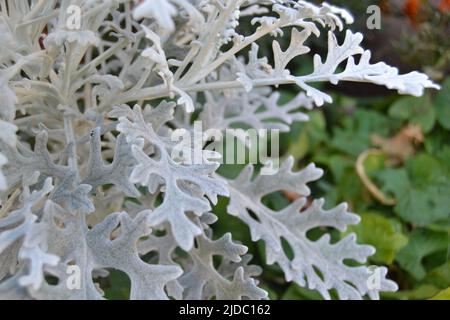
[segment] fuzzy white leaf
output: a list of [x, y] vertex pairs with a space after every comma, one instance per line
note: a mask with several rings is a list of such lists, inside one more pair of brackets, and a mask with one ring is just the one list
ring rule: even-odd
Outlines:
[[147, 187], [150, 193], [154, 193], [160, 184], [164, 185], [164, 199], [162, 204], [157, 208], [149, 218], [150, 225], [157, 225], [167, 221], [169, 222], [176, 240], [183, 249], [188, 250], [192, 248], [195, 236], [199, 235], [201, 231], [186, 215], [187, 212], [193, 212], [199, 216], [210, 209], [210, 205], [205, 196], [215, 204], [217, 200], [217, 195], [227, 195], [228, 191], [223, 181], [214, 179], [211, 175], [218, 167], [218, 163], [184, 165], [176, 163], [172, 158], [169, 152], [170, 148], [161, 137], [157, 135], [151, 125], [145, 122], [140, 107], [134, 106], [132, 122], [126, 118], [121, 118], [117, 129], [127, 136], [128, 141], [135, 141], [139, 138], [143, 138], [157, 148], [159, 155], [159, 159], [152, 158], [144, 152], [143, 144], [136, 144], [132, 146], [132, 153], [137, 162], [130, 176], [130, 181]]
[[[308, 231], [318, 227], [332, 227], [344, 232], [348, 224], [355, 224], [359, 222], [359, 217], [354, 214], [347, 212], [347, 205], [341, 205], [329, 211], [323, 209], [323, 200], [315, 200], [309, 207], [305, 207], [310, 191], [306, 184], [319, 178], [322, 174], [321, 170], [312, 165], [296, 173], [291, 172], [293, 159], [289, 158], [281, 167], [275, 176], [258, 176], [252, 181], [253, 167], [246, 167], [236, 180], [230, 182], [230, 203], [228, 208], [229, 212], [244, 221], [250, 228], [253, 241], [264, 240], [266, 246], [267, 264], [277, 263], [283, 269], [287, 281], [293, 281], [302, 286], [317, 290], [326, 298], [330, 298], [329, 290], [336, 289], [340, 299], [360, 299], [367, 295], [373, 298], [378, 299], [378, 291], [368, 287], [368, 278], [370, 274], [366, 266], [350, 267], [343, 261], [347, 259], [363, 263], [375, 252], [371, 246], [363, 246], [356, 244], [356, 237], [351, 235], [336, 243], [330, 243], [330, 236], [326, 234], [316, 241], [310, 240], [307, 235]], [[262, 197], [276, 191], [281, 190], [294, 191], [300, 195], [299, 199], [281, 211], [273, 211], [261, 203]], [[383, 278], [379, 289], [383, 291], [395, 291], [397, 288], [394, 282]], [[283, 247], [282, 238], [288, 243], [293, 252], [294, 257], [289, 257]], [[385, 276], [386, 270], [382, 269], [381, 273]], [[300, 212], [303, 207], [304, 211]]]
[[172, 17], [177, 14], [177, 10], [173, 4], [168, 0], [145, 0], [138, 4], [133, 11], [133, 18], [137, 20], [144, 18], [152, 18], [156, 20], [160, 26], [171, 31], [173, 31], [175, 27]]

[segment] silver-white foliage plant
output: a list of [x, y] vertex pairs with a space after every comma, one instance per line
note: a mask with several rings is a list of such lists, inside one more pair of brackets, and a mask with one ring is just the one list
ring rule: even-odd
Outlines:
[[[316, 82], [338, 83], [342, 81], [369, 82], [395, 89], [401, 94], [422, 95], [425, 88], [437, 87], [423, 74], [417, 72], [401, 75], [396, 68], [381, 63], [370, 63], [370, 53], [361, 47], [362, 35], [344, 29], [354, 20], [347, 11], [327, 4], [315, 5], [305, 1], [291, 0], [1, 0], [0, 9], [0, 297], [6, 299], [103, 299], [103, 293], [97, 281], [113, 269], [121, 270], [131, 279], [131, 299], [263, 299], [268, 297], [257, 281], [262, 269], [252, 264], [245, 246], [232, 240], [230, 233], [214, 238], [211, 226], [218, 219], [211, 211], [220, 196], [229, 198], [228, 212], [248, 225], [253, 241], [264, 240], [266, 263], [280, 266], [287, 281], [316, 290], [326, 299], [334, 289], [340, 299], [379, 298], [379, 291], [396, 291], [396, 284], [385, 278], [387, 269], [380, 266], [378, 286], [367, 285], [371, 270], [363, 264], [374, 251], [373, 247], [358, 244], [354, 234], [333, 243], [327, 233], [315, 242], [307, 237], [307, 232], [320, 226], [344, 231], [348, 225], [358, 223], [360, 219], [343, 204], [331, 210], [325, 210], [323, 199], [311, 201], [308, 184], [320, 178], [323, 172], [312, 164], [300, 171], [293, 173], [293, 159], [285, 159], [276, 175], [258, 175], [253, 166], [246, 167], [235, 180], [230, 180], [215, 173], [220, 164], [211, 160], [195, 165], [172, 159], [173, 143], [169, 136], [177, 129], [193, 131], [193, 119], [202, 119], [204, 128], [223, 130], [239, 122], [257, 128], [288, 130], [292, 121], [308, 121], [306, 110], [332, 102], [331, 96], [310, 85]], [[281, 211], [273, 211], [263, 203], [262, 197], [281, 190], [295, 191], [301, 197]], [[310, 55], [309, 40], [325, 32], [328, 38], [328, 56]], [[314, 71], [304, 75], [293, 74], [287, 68], [292, 59], [313, 59]], [[290, 102], [281, 106], [276, 88], [285, 84], [297, 84], [300, 93]], [[257, 52], [259, 39], [272, 39], [273, 63]], [[246, 18], [253, 28], [238, 31], [239, 23]], [[75, 265], [81, 273], [79, 283], [71, 283]], [[283, 250], [283, 240], [292, 248], [293, 258]], [[213, 263], [213, 256], [221, 256], [219, 267]], [[336, 40], [337, 33], [343, 33], [343, 43]], [[284, 37], [287, 45], [277, 42]], [[361, 263], [348, 265], [350, 260]]]

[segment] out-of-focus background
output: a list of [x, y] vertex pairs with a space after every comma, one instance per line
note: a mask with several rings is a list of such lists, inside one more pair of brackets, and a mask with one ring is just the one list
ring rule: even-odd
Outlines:
[[[450, 0], [329, 0], [328, 2], [348, 9], [355, 17], [356, 23], [349, 28], [365, 35], [364, 46], [372, 51], [373, 61], [382, 61], [398, 67], [404, 73], [414, 70], [423, 71], [443, 87], [441, 91], [429, 90], [422, 98], [406, 97], [372, 85], [347, 83], [336, 86], [327, 84], [325, 88], [334, 98], [334, 103], [310, 112], [310, 122], [294, 124], [291, 132], [281, 136], [282, 153], [295, 155], [298, 170], [313, 161], [326, 172], [322, 180], [312, 185], [314, 198], [325, 197], [328, 209], [346, 201], [352, 210], [362, 217], [361, 223], [347, 231], [356, 233], [360, 242], [372, 245], [378, 250], [368, 263], [388, 266], [389, 277], [399, 283], [400, 291], [382, 295], [382, 299], [450, 299], [450, 101]], [[254, 257], [253, 263], [264, 266], [264, 272], [260, 278], [271, 299], [322, 299], [318, 293], [286, 283], [280, 268], [265, 265], [263, 243], [256, 243], [248, 248]], [[231, 231], [234, 239], [240, 240], [247, 245], [252, 244], [247, 226], [226, 213], [226, 200], [222, 199], [216, 211], [220, 221], [214, 225], [218, 236]], [[113, 283], [106, 284], [106, 297], [116, 299], [127, 297], [129, 286], [127, 278], [117, 274], [111, 278]], [[367, 29], [367, 7], [375, 4], [381, 8], [381, 30]], [[268, 205], [275, 209], [283, 207], [297, 196], [291, 193], [278, 193], [266, 199]], [[303, 74], [312, 68], [312, 59], [299, 59], [291, 66], [292, 74]], [[322, 55], [326, 54], [326, 40], [323, 36], [313, 42], [314, 51]], [[288, 100], [298, 92], [298, 87], [282, 87], [283, 99]], [[262, 52], [270, 57], [271, 41], [260, 43]], [[337, 239], [345, 235], [335, 231], [332, 235]], [[318, 230], [316, 237], [327, 230]]]

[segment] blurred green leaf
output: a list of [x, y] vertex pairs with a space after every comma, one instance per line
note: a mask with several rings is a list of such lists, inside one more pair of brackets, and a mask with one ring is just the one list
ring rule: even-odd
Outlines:
[[371, 135], [376, 132], [382, 135], [388, 134], [391, 123], [388, 118], [378, 112], [361, 109], [357, 109], [353, 115], [342, 115], [342, 127], [337, 127], [333, 130], [334, 135], [330, 144], [336, 149], [350, 155], [357, 156], [362, 152], [371, 146]]
[[446, 263], [440, 266], [429, 271], [425, 278], [424, 278], [422, 282], [424, 283], [431, 284], [439, 288], [446, 288], [450, 286], [450, 261], [447, 261]]
[[399, 250], [403, 248], [408, 242], [408, 238], [401, 232], [401, 224], [396, 220], [383, 217], [381, 214], [373, 212], [368, 212], [361, 214], [360, 213], [361, 221], [358, 225], [350, 226], [346, 234], [352, 233], [353, 232], [357, 234], [358, 242], [371, 245], [375, 247], [377, 251], [370, 259], [376, 263], [387, 264], [391, 264]]
[[307, 123], [297, 123], [293, 124], [291, 132], [288, 134], [281, 137], [289, 140], [289, 145], [287, 154], [294, 156], [295, 159], [301, 160], [309, 153], [315, 153], [316, 149], [320, 143], [327, 142], [329, 139], [326, 129], [326, 122], [322, 110], [315, 110], [307, 113], [310, 119]]
[[445, 168], [437, 158], [427, 154], [421, 154], [408, 160], [406, 164], [406, 168], [396, 169], [385, 169], [376, 176], [384, 182], [383, 191], [394, 193], [397, 203], [394, 209], [397, 214], [406, 221], [423, 226], [443, 220], [447, 222], [450, 217], [450, 199], [449, 195], [450, 185], [450, 178]]
[[109, 274], [107, 278], [101, 280], [100, 282], [106, 282], [106, 288], [104, 288], [105, 294], [105, 298], [109, 300], [129, 300], [130, 294], [131, 282], [128, 275], [121, 271], [114, 269], [109, 269]]
[[287, 153], [292, 156], [296, 159], [303, 159], [309, 150], [310, 148], [309, 142], [310, 143], [308, 134], [306, 130], [305, 130], [300, 133], [300, 134], [297, 139], [290, 144], [289, 148]]
[[437, 95], [434, 101], [434, 103], [436, 110], [438, 122], [442, 125], [445, 129], [450, 130], [450, 78], [447, 78], [438, 94]]
[[382, 297], [389, 299], [408, 300], [422, 300], [431, 298], [439, 292], [439, 289], [434, 286], [430, 285], [421, 285], [411, 290], [409, 290], [401, 291], [393, 293], [384, 293], [383, 292]]
[[430, 299], [433, 300], [450, 300], [450, 287], [445, 290], [442, 291], [432, 298]]
[[353, 169], [355, 164], [354, 160], [346, 156], [335, 154], [330, 156], [324, 157], [326, 158], [324, 162], [329, 166], [335, 180], [336, 181], [343, 179], [346, 172], [350, 171], [354, 171]]
[[448, 233], [442, 232], [437, 232], [425, 229], [415, 229], [410, 236], [408, 245], [401, 250], [397, 255], [396, 260], [403, 269], [404, 269], [417, 280], [423, 279], [426, 275], [427, 271], [424, 266], [423, 263], [424, 258], [436, 252], [448, 250], [449, 244], [449, 237]]
[[426, 133], [430, 132], [433, 128], [435, 124], [436, 119], [436, 115], [435, 110], [432, 106], [430, 96], [426, 94], [421, 97], [403, 97], [398, 100], [393, 104], [389, 110], [389, 114], [391, 117], [409, 121], [411, 123], [420, 125], [423, 131]]
[[450, 156], [445, 156], [445, 149], [450, 150], [450, 145], [449, 132], [444, 129], [438, 127], [434, 130], [433, 130], [432, 134], [425, 136], [425, 148], [427, 153], [439, 156], [440, 154], [450, 160]]
[[[218, 197], [218, 204], [214, 207], [213, 212], [217, 215], [219, 223], [213, 224], [214, 234], [216, 238], [220, 238], [227, 233], [232, 232], [233, 240], [236, 240], [246, 244], [248, 247], [250, 243], [253, 244], [248, 227], [239, 219], [227, 213], [227, 208], [229, 200], [224, 197]], [[249, 250], [250, 253], [254, 254], [254, 251], [250, 244]]]
[[300, 287], [297, 285], [293, 284], [289, 286], [289, 287], [286, 291], [282, 297], [282, 300], [323, 300], [323, 297], [316, 291], [305, 288]]

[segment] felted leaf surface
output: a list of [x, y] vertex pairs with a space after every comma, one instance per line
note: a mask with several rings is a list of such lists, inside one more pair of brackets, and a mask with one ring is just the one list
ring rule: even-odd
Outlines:
[[[191, 256], [193, 260], [193, 264], [179, 280], [180, 284], [185, 288], [185, 299], [209, 299], [213, 297], [220, 300], [235, 300], [244, 298], [255, 299], [261, 299], [266, 297], [267, 293], [263, 290], [257, 287], [254, 279], [247, 274], [244, 266], [238, 266], [233, 269], [224, 267], [228, 262], [237, 263], [242, 260], [241, 256], [245, 254], [247, 250], [246, 246], [239, 245], [232, 242], [230, 234], [226, 234], [220, 239], [213, 241], [203, 236], [197, 237], [197, 247], [191, 251]], [[222, 274], [213, 266], [213, 256], [220, 255], [223, 259], [221, 267]], [[226, 272], [231, 269], [231, 274]]]
[[[44, 276], [43, 272], [44, 266], [54, 266], [59, 262], [59, 257], [53, 254], [47, 252], [47, 242], [46, 235], [44, 231], [45, 225], [37, 221], [38, 217], [32, 209], [36, 205], [45, 198], [46, 195], [51, 192], [53, 188], [51, 179], [47, 178], [42, 189], [31, 192], [24, 200], [23, 207], [17, 210], [12, 211], [10, 215], [0, 220], [0, 253], [6, 257], [13, 260], [10, 264], [6, 264], [2, 267], [6, 268], [0, 271], [0, 274], [6, 275], [10, 271], [14, 269], [12, 263], [19, 261], [25, 262], [20, 267], [21, 271], [16, 279], [18, 283], [21, 287], [31, 286], [35, 291], [42, 285]], [[0, 284], [0, 291], [3, 284]]]
[[131, 174], [130, 181], [147, 187], [150, 193], [154, 193], [160, 185], [164, 185], [164, 199], [162, 203], [149, 217], [149, 223], [154, 226], [166, 221], [170, 223], [174, 236], [178, 243], [183, 249], [188, 250], [193, 246], [194, 237], [200, 234], [201, 230], [186, 216], [186, 212], [192, 212], [199, 216], [210, 209], [210, 205], [205, 196], [215, 204], [217, 200], [217, 195], [227, 195], [228, 191], [225, 186], [224, 182], [211, 176], [218, 167], [218, 163], [211, 163], [188, 165], [178, 164], [172, 159], [165, 141], [157, 135], [150, 124], [146, 123], [139, 107], [135, 107], [133, 111], [133, 117], [131, 121], [124, 117], [120, 118], [118, 130], [124, 133], [129, 141], [135, 141], [139, 138], [143, 138], [158, 150], [160, 158], [156, 160], [145, 153], [142, 143], [133, 145], [132, 152], [138, 163], [134, 168]]
[[[175, 266], [153, 265], [145, 263], [140, 257], [137, 250], [137, 241], [151, 232], [146, 223], [148, 212], [142, 211], [134, 219], [124, 212], [111, 214], [93, 228], [89, 230], [85, 224], [83, 216], [73, 215], [57, 205], [50, 203], [47, 207], [46, 217], [49, 225], [48, 235], [49, 239], [50, 251], [57, 252], [61, 258], [61, 262], [53, 272], [58, 278], [59, 282], [57, 286], [44, 285], [42, 289], [37, 292], [31, 292], [34, 297], [47, 299], [60, 294], [59, 299], [101, 299], [101, 292], [97, 288], [93, 279], [95, 271], [110, 268], [121, 270], [128, 275], [131, 281], [130, 299], [167, 299], [164, 289], [165, 284], [181, 275], [181, 270]], [[78, 265], [81, 269], [82, 280], [80, 289], [70, 292], [65, 289], [68, 276], [66, 272], [67, 266], [72, 264]], [[67, 234], [77, 232], [78, 237], [72, 237], [71, 241], [61, 241], [67, 238]], [[63, 225], [54, 225], [55, 218], [59, 218]]]
[[256, 129], [277, 129], [283, 132], [288, 131], [291, 124], [297, 121], [305, 122], [309, 119], [302, 109], [310, 109], [313, 107], [311, 99], [306, 97], [304, 93], [300, 93], [289, 101], [280, 105], [280, 94], [276, 92], [257, 90], [249, 93], [239, 91], [232, 95], [227, 96], [217, 95], [209, 95], [201, 113], [200, 117], [207, 129], [223, 130], [232, 127], [241, 127], [245, 126]]
[[[344, 231], [349, 224], [354, 224], [360, 222], [358, 216], [348, 212], [345, 204], [328, 211], [323, 209], [323, 200], [315, 200], [309, 207], [305, 207], [310, 191], [306, 184], [317, 179], [322, 175], [322, 171], [311, 165], [301, 171], [295, 173], [291, 171], [293, 160], [291, 158], [282, 164], [278, 173], [273, 176], [258, 176], [252, 180], [253, 168], [249, 166], [243, 170], [238, 178], [230, 182], [230, 203], [228, 208], [229, 212], [243, 220], [249, 226], [254, 242], [261, 239], [265, 241], [267, 264], [277, 263], [283, 269], [287, 281], [293, 281], [302, 286], [307, 286], [320, 292], [324, 298], [330, 299], [329, 290], [333, 288], [337, 290], [340, 299], [356, 299], [361, 298], [367, 294], [372, 298], [378, 298], [378, 291], [368, 289], [366, 284], [368, 271], [364, 266], [354, 267], [347, 266], [344, 262], [347, 258], [361, 263], [366, 261], [367, 257], [375, 253], [371, 246], [361, 246], [356, 243], [356, 237], [353, 233], [336, 243], [331, 243], [330, 236], [326, 234], [316, 241], [310, 240], [307, 235], [308, 231], [318, 227], [329, 227]], [[273, 211], [261, 203], [262, 197], [278, 190], [294, 190], [300, 195], [299, 199], [280, 211]], [[396, 285], [391, 281], [384, 279], [387, 269], [381, 268], [382, 277], [381, 290], [391, 291], [396, 289]], [[287, 253], [283, 250], [282, 239], [286, 240], [292, 250], [294, 256], [290, 258]], [[300, 212], [303, 207], [304, 211]]]
[[129, 180], [129, 178], [132, 168], [135, 164], [134, 158], [130, 157], [131, 150], [130, 146], [126, 143], [124, 135], [119, 135], [116, 143], [113, 163], [105, 165], [103, 161], [101, 151], [100, 128], [96, 128], [91, 133], [90, 155], [89, 159], [87, 176], [84, 180], [83, 183], [91, 185], [94, 189], [98, 186], [110, 183], [115, 185], [120, 189], [128, 196], [139, 197], [139, 192], [133, 184]]

